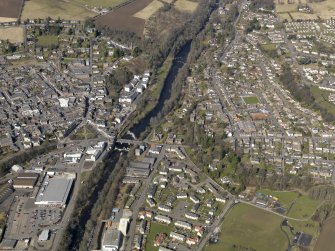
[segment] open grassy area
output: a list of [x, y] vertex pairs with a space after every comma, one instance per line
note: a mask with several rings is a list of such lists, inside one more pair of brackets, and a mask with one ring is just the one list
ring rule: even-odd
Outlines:
[[335, 231], [335, 217], [328, 219], [324, 224], [322, 228], [321, 232], [318, 238], [315, 246], [314, 251], [324, 251], [333, 250], [335, 245], [335, 237], [334, 239]]
[[56, 20], [59, 16], [61, 19], [72, 20], [83, 20], [88, 17], [91, 17], [97, 14], [73, 2], [64, 1], [60, 0], [56, 1], [52, 0], [30, 0], [25, 2], [21, 16], [21, 20], [32, 19], [52, 17], [51, 18]]
[[285, 250], [288, 244], [285, 235], [281, 232], [280, 227], [283, 218], [252, 206], [244, 204], [237, 204], [227, 216], [222, 225], [218, 243], [209, 245], [205, 249], [205, 251], [227, 251], [233, 250], [233, 245], [238, 245], [247, 248], [252, 248], [258, 251], [279, 250]]
[[135, 17], [147, 20], [148, 19], [159, 9], [162, 7], [163, 7], [163, 3], [157, 0], [155, 0], [152, 2], [144, 8], [135, 14], [134, 17]]
[[75, 140], [81, 140], [85, 139], [85, 140], [89, 139], [93, 139], [97, 137], [97, 135], [90, 127], [85, 125], [79, 129], [78, 130], [71, 138]]
[[38, 39], [37, 43], [39, 46], [46, 47], [57, 46], [59, 41], [58, 42], [58, 37], [53, 35], [43, 35], [45, 36], [41, 36], [36, 39]]
[[243, 97], [244, 102], [247, 104], [258, 104], [259, 102], [258, 98], [255, 96], [247, 96]]
[[8, 40], [13, 43], [22, 43], [23, 41], [23, 28], [21, 27], [3, 27], [1, 28], [0, 29], [0, 40]]
[[191, 13], [195, 11], [198, 5], [198, 3], [196, 2], [191, 1], [187, 0], [178, 0], [175, 2], [175, 6], [177, 10], [184, 12], [191, 12]]
[[312, 94], [316, 101], [314, 101], [324, 108], [330, 113], [335, 115], [335, 105], [327, 100], [330, 92], [325, 90], [322, 90], [315, 86], [314, 85], [311, 89]]
[[298, 193], [293, 191], [272, 191], [268, 189], [263, 189], [258, 191], [266, 195], [270, 195], [276, 197], [281, 205], [286, 208], [288, 208], [291, 203], [298, 197]]
[[148, 237], [147, 235], [146, 247], [146, 251], [158, 251], [158, 247], [154, 247], [153, 243], [158, 233], [165, 233], [168, 235], [169, 235], [172, 229], [172, 225], [160, 224], [161, 223], [152, 222], [150, 227], [150, 231]]
[[317, 200], [310, 199], [307, 195], [302, 195], [297, 199], [288, 213], [288, 216], [295, 218], [301, 219], [305, 219], [311, 217], [314, 213], [318, 207], [322, 202]]

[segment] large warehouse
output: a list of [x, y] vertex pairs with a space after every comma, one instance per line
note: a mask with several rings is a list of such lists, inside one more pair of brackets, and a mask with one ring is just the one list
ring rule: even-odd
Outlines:
[[68, 197], [72, 186], [73, 180], [73, 178], [65, 177], [59, 177], [49, 178], [47, 175], [42, 186], [36, 198], [35, 204], [38, 205], [43, 205], [60, 206], [65, 207], [67, 203]]
[[13, 184], [14, 189], [33, 189], [37, 181], [39, 176], [37, 173], [29, 172], [25, 172], [21, 173], [14, 179]]

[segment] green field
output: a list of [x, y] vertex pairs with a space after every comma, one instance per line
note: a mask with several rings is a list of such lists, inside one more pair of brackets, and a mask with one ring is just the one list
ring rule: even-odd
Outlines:
[[153, 244], [154, 241], [157, 234], [161, 233], [165, 233], [169, 236], [170, 233], [172, 229], [172, 225], [161, 224], [156, 222], [151, 222], [150, 231], [148, 237], [147, 235], [146, 247], [146, 251], [158, 251], [158, 247], [154, 247]]
[[21, 17], [21, 20], [43, 18], [49, 17], [53, 19], [57, 19], [58, 17], [62, 19], [69, 20], [84, 20], [88, 17], [92, 17], [97, 14], [74, 2], [65, 1], [43, 0], [28, 0], [30, 1], [25, 1]]
[[247, 105], [257, 104], [259, 103], [259, 99], [255, 96], [246, 96], [242, 97], [244, 101]]
[[37, 43], [39, 46], [46, 47], [57, 46], [58, 44], [58, 37], [53, 35], [43, 35], [45, 36], [41, 36], [36, 39], [38, 39]]
[[85, 126], [82, 127], [78, 129], [78, 130], [75, 134], [71, 136], [71, 139], [76, 140], [82, 140], [93, 139], [97, 137], [97, 135], [90, 127], [85, 125]]
[[301, 195], [296, 201], [291, 208], [288, 213], [288, 216], [299, 219], [306, 219], [311, 217], [314, 213], [318, 207], [322, 202], [317, 200], [310, 199], [307, 195]]
[[205, 251], [228, 251], [233, 250], [233, 245], [238, 245], [247, 248], [252, 248], [258, 251], [281, 250], [286, 250], [288, 244], [285, 235], [281, 232], [280, 227], [282, 220], [282, 218], [258, 208], [244, 204], [237, 204], [227, 216], [222, 225], [218, 243], [209, 245], [205, 249]]
[[272, 191], [268, 189], [262, 189], [257, 192], [261, 192], [262, 194], [274, 196], [274, 197], [278, 198], [279, 203], [285, 208], [288, 208], [293, 201], [298, 197], [298, 193], [293, 191]]

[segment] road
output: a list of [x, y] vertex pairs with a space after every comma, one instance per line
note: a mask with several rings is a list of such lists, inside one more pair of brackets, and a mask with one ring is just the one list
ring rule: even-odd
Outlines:
[[125, 250], [127, 251], [131, 251], [132, 249], [132, 244], [134, 237], [136, 229], [136, 221], [139, 210], [141, 208], [145, 201], [149, 188], [152, 183], [152, 180], [156, 172], [158, 166], [160, 162], [164, 157], [165, 153], [165, 147], [163, 147], [162, 150], [158, 156], [156, 161], [153, 167], [153, 170], [147, 179], [143, 182], [142, 187], [142, 192], [139, 198], [137, 199], [132, 208], [133, 209], [132, 220], [129, 227], [128, 234], [128, 240], [126, 244]]
[[[72, 196], [65, 210], [62, 221], [61, 225], [61, 229], [58, 230], [54, 239], [53, 244], [52, 251], [56, 251], [58, 250], [58, 246], [62, 239], [64, 232], [65, 228], [66, 228], [74, 210], [76, 203], [77, 197], [79, 193], [81, 181], [80, 176], [81, 178], [81, 174], [84, 170], [83, 169], [85, 163], [85, 159], [83, 156], [80, 161], [76, 170], [76, 179], [72, 194]], [[108, 144], [99, 158], [93, 165], [91, 169], [94, 169], [95, 166], [103, 160], [108, 152]]]

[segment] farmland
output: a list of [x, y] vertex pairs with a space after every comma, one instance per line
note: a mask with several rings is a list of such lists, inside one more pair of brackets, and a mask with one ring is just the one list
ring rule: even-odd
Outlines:
[[[295, 2], [297, 3], [288, 4], [286, 0], [284, 4], [278, 4], [276, 0], [276, 9], [278, 13], [290, 13], [293, 18], [293, 19], [297, 20], [298, 19], [316, 19], [320, 18], [325, 19], [329, 19], [335, 16], [335, 1], [331, 0], [327, 0], [320, 2], [309, 3], [305, 0], [302, 0], [301, 3], [306, 4], [306, 1], [308, 4], [308, 6], [312, 9], [313, 13], [305, 13], [299, 12], [297, 11], [298, 1]], [[283, 19], [287, 18], [287, 16], [279, 15]]]
[[288, 244], [284, 234], [280, 231], [280, 225], [282, 221], [281, 217], [251, 206], [243, 204], [237, 204], [227, 216], [222, 225], [218, 243], [207, 246], [205, 250], [208, 251], [224, 251], [232, 250], [234, 245], [246, 248], [252, 248], [256, 250], [285, 250]]
[[94, 16], [95, 14], [94, 12], [90, 11], [83, 7], [79, 5], [72, 2], [59, 1], [47, 0], [31, 0], [25, 2], [23, 10], [21, 17], [21, 20], [31, 19], [44, 18], [50, 17], [54, 19], [58, 18], [69, 20], [84, 20], [85, 18]]
[[160, 8], [163, 7], [163, 4], [157, 0], [155, 0], [152, 2], [147, 6], [143, 9], [136, 13], [134, 16], [135, 17], [147, 20], [150, 17]]
[[331, 218], [325, 222], [323, 226], [320, 234], [318, 238], [315, 246], [314, 251], [325, 251], [332, 250], [335, 245], [335, 237], [334, 239], [335, 231], [335, 218]]
[[21, 27], [9, 27], [7, 28], [0, 28], [0, 40], [8, 40], [13, 43], [22, 43], [23, 41], [23, 28]]
[[177, 10], [184, 12], [188, 12], [193, 13], [196, 9], [198, 5], [198, 3], [196, 2], [191, 1], [187, 0], [178, 0], [175, 2], [175, 6]]
[[81, 4], [79, 5], [84, 5], [89, 7], [104, 8], [108, 8], [116, 6], [126, 1], [124, 0], [93, 0], [95, 1], [89, 0], [70, 0], [74, 3]]
[[0, 22], [3, 22], [14, 21], [18, 19], [20, 15], [23, 3], [23, 0], [1, 0], [0, 3]]
[[130, 3], [117, 9], [99, 17], [96, 20], [98, 25], [112, 29], [121, 30], [129, 32], [132, 32], [142, 37], [145, 24], [145, 20], [141, 18], [135, 17], [134, 15], [149, 5], [153, 0], [139, 0]]

